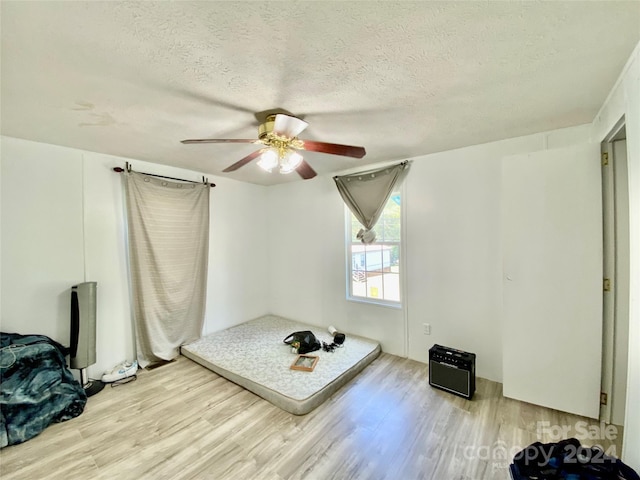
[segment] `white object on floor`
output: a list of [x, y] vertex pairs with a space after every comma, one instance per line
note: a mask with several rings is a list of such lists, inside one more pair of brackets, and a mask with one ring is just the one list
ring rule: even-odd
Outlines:
[[112, 383], [125, 378], [130, 377], [135, 375], [138, 369], [138, 363], [136, 359], [132, 362], [124, 362], [116, 366], [110, 371], [105, 372], [101, 380], [105, 383]]

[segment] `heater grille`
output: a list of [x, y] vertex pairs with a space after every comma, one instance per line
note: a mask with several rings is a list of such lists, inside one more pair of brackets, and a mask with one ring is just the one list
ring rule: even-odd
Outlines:
[[86, 368], [96, 362], [96, 298], [97, 282], [85, 282], [72, 287], [71, 292], [71, 312], [70, 319], [71, 323], [70, 354], [70, 364], [71, 368], [78, 369]]

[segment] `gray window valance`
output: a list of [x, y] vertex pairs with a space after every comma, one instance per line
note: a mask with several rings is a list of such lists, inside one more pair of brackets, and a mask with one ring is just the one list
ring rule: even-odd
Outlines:
[[399, 186], [408, 172], [410, 164], [407, 160], [399, 164], [374, 170], [334, 177], [337, 188], [344, 201], [354, 215], [364, 228], [358, 232], [357, 237], [362, 243], [374, 243], [376, 235], [373, 229], [394, 189]]

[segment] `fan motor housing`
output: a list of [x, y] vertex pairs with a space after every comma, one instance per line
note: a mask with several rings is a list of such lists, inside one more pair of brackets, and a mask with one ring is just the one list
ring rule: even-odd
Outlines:
[[264, 123], [260, 124], [259, 129], [259, 136], [258, 134], [259, 139], [263, 139], [273, 132], [275, 122], [276, 114], [271, 114], [265, 119]]

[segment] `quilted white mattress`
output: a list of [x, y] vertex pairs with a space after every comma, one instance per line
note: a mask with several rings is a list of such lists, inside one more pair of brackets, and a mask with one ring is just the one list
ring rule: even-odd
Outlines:
[[320, 327], [304, 324], [273, 315], [268, 315], [204, 337], [197, 341], [182, 347], [182, 354], [187, 357], [260, 396], [277, 406], [296, 415], [303, 415], [316, 408], [378, 356], [381, 350], [378, 342], [360, 337], [347, 335], [343, 348], [337, 348], [333, 353], [320, 350], [309, 354], [320, 357], [313, 373], [289, 369], [296, 357], [288, 346], [283, 343], [283, 339], [295, 331], [311, 330], [320, 341], [331, 342], [332, 338], [326, 330]]

